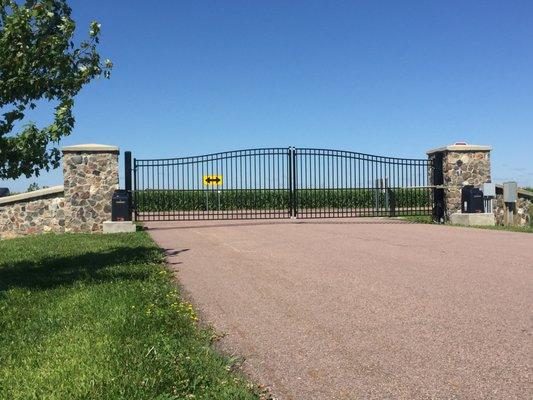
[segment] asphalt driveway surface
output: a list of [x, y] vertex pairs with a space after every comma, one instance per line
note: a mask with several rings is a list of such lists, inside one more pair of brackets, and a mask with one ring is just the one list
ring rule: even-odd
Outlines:
[[304, 221], [159, 222], [147, 224], [150, 234], [169, 253], [169, 261], [179, 280], [207, 321], [219, 331], [227, 334], [221, 343], [226, 350], [246, 358], [244, 368], [254, 381], [266, 384], [279, 399], [528, 399], [533, 397], [531, 384], [532, 332], [533, 235], [529, 234], [463, 228], [358, 220]]

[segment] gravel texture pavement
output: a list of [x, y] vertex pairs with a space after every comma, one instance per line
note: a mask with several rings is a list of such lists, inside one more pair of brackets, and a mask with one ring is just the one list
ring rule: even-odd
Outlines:
[[254, 381], [266, 384], [278, 399], [532, 399], [533, 395], [531, 378], [532, 332], [533, 235], [521, 233], [358, 219], [359, 220], [153, 222], [146, 224], [152, 237], [167, 251], [169, 261], [179, 280], [207, 321], [226, 335], [221, 344], [226, 351], [245, 357], [244, 369]]

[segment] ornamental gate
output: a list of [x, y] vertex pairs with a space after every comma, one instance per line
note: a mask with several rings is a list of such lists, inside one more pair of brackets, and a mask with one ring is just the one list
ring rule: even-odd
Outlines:
[[[241, 150], [199, 156], [167, 159], [134, 159], [132, 169], [130, 152], [126, 152], [126, 189], [132, 191], [134, 219], [139, 221], [180, 220], [255, 219], [352, 217], [432, 215], [434, 188], [427, 183], [432, 169], [428, 159], [407, 159], [377, 156], [346, 151], [290, 147]], [[130, 180], [133, 174], [133, 188]]]

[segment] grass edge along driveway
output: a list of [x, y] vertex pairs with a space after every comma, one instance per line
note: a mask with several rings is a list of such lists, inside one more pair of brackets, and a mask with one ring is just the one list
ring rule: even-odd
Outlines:
[[100, 235], [47, 235], [0, 241], [0, 399], [156, 399], [160, 400], [183, 399], [258, 399], [261, 395], [234, 370], [230, 360], [216, 353], [211, 345], [215, 335], [208, 330], [198, 327], [196, 314], [190, 304], [182, 300], [170, 273], [165, 266], [163, 254], [146, 233], [139, 232], [132, 234]]

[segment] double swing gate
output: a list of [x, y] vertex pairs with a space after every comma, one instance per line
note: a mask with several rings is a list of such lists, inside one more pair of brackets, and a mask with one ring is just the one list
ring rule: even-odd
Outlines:
[[[167, 159], [135, 159], [131, 167], [131, 153], [126, 154], [126, 189], [132, 191], [134, 218], [139, 221], [178, 220], [251, 219], [399, 216], [432, 214], [434, 188], [428, 184], [431, 168], [430, 161], [425, 159], [406, 159], [377, 156], [346, 151], [290, 147], [241, 150], [199, 156]], [[133, 173], [133, 188], [129, 181]]]

